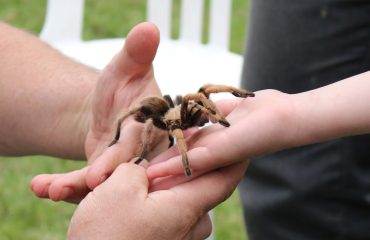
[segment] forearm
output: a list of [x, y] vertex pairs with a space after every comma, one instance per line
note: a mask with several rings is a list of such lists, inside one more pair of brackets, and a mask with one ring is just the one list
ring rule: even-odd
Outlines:
[[321, 88], [298, 94], [292, 96], [296, 111], [294, 117], [297, 124], [293, 134], [296, 141], [292, 145], [303, 145], [337, 138], [346, 136], [370, 133], [370, 71], [362, 74], [349, 78]]
[[1, 115], [0, 122], [0, 154], [5, 155], [45, 154], [70, 158], [84, 158], [84, 145], [88, 124], [87, 108], [89, 107], [89, 96], [97, 77], [96, 71], [74, 62], [40, 41], [39, 39], [29, 34], [11, 27], [5, 24], [0, 23], [0, 98], [0, 111]]

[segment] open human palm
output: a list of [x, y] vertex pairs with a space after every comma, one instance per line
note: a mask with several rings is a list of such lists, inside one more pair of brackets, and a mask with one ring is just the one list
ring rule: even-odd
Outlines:
[[[106, 179], [120, 163], [129, 161], [136, 156], [140, 147], [140, 133], [143, 126], [134, 121], [128, 121], [122, 127], [122, 133], [125, 137], [112, 147], [107, 148], [114, 136], [116, 129], [116, 122], [119, 116], [133, 104], [150, 95], [160, 95], [160, 91], [155, 79], [152, 64], [159, 42], [159, 31], [153, 24], [145, 23], [136, 26], [129, 34], [123, 48], [101, 72], [94, 91], [90, 94], [89, 105], [90, 112], [89, 129], [85, 144], [85, 151], [89, 166], [72, 172], [59, 174], [42, 174], [35, 177], [31, 183], [31, 188], [37, 196], [51, 199], [56, 201], [61, 200], [72, 202], [79, 202], [90, 191]], [[159, 146], [153, 149], [153, 155], [159, 149], [166, 144], [166, 138], [157, 137], [153, 142]]]

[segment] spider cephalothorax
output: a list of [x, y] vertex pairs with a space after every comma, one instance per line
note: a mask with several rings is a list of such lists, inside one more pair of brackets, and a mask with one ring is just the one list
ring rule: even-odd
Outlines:
[[209, 98], [210, 93], [229, 92], [235, 96], [244, 98], [248, 97], [253, 97], [255, 94], [246, 90], [224, 85], [218, 85], [206, 84], [200, 88], [198, 93], [188, 94], [183, 97], [177, 96], [174, 101], [167, 95], [161, 97], [157, 96], [145, 98], [137, 105], [130, 108], [118, 121], [115, 139], [108, 146], [114, 145], [120, 139], [120, 131], [122, 122], [129, 116], [134, 115], [135, 120], [139, 122], [145, 123], [145, 128], [142, 140], [142, 147], [141, 152], [135, 163], [140, 163], [147, 153], [151, 131], [153, 125], [160, 129], [168, 131], [170, 146], [172, 146], [175, 138], [178, 149], [182, 156], [182, 160], [186, 175], [189, 176], [192, 174], [187, 157], [187, 146], [184, 139], [183, 130], [197, 126], [202, 126], [209, 121], [213, 123], [219, 123], [226, 127], [230, 127], [229, 123], [217, 108], [215, 104]]

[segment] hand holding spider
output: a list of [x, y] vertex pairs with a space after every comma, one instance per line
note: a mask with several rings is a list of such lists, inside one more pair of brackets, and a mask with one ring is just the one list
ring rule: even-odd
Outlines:
[[[135, 155], [136, 149], [140, 144], [140, 134], [142, 127], [138, 124], [132, 122], [125, 125], [124, 130], [126, 136], [122, 143], [126, 148], [111, 148], [107, 151], [107, 147], [115, 130], [113, 127], [118, 113], [124, 109], [128, 108], [132, 103], [148, 95], [161, 94], [155, 80], [153, 74], [152, 62], [156, 52], [159, 41], [159, 33], [156, 27], [151, 24], [146, 23], [138, 25], [129, 34], [123, 49], [115, 56], [111, 62], [102, 72], [99, 77], [95, 90], [90, 93], [89, 101], [86, 107], [86, 111], [89, 111], [89, 117], [81, 128], [89, 128], [85, 144], [86, 155], [90, 166], [82, 169], [67, 173], [59, 174], [44, 174], [37, 176], [32, 180], [31, 187], [37, 196], [57, 200], [63, 200], [73, 202], [79, 202], [89, 191], [102, 182], [109, 176], [120, 163], [130, 161]], [[166, 145], [166, 138], [158, 139], [159, 150], [162, 144]]]

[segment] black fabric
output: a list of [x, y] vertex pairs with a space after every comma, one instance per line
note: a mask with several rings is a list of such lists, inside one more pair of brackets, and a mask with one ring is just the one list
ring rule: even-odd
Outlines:
[[[363, 135], [282, 151], [275, 154], [254, 159], [239, 187], [243, 203], [246, 226], [250, 240], [309, 240], [348, 239], [353, 240], [370, 239], [370, 136]], [[289, 93], [296, 93], [320, 87], [345, 78], [370, 70], [370, 0], [250, 0], [249, 27], [243, 74], [243, 87], [253, 91], [270, 88]]]

